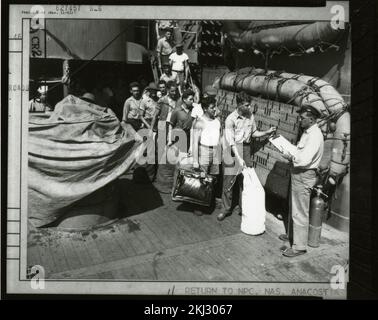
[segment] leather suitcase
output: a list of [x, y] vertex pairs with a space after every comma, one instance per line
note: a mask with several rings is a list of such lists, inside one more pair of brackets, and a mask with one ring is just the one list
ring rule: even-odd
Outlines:
[[211, 176], [202, 171], [198, 171], [191, 169], [178, 169], [177, 180], [176, 178], [175, 184], [172, 191], [172, 201], [178, 201], [187, 202], [200, 205], [210, 207], [214, 196], [214, 191], [215, 177]]

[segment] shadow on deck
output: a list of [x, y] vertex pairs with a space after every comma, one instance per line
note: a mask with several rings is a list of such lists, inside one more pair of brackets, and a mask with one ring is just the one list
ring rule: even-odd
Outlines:
[[[330, 270], [333, 265], [346, 265], [348, 258], [348, 235], [326, 225], [323, 228], [321, 246], [316, 249], [310, 249], [307, 254], [291, 259], [282, 256], [280, 250], [284, 244], [277, 236], [285, 231], [283, 223], [271, 214], [267, 212], [266, 231], [263, 235], [256, 237], [245, 235], [240, 230], [241, 217], [235, 213], [220, 223], [215, 219], [219, 209], [199, 217], [192, 214], [190, 206], [172, 202], [169, 195], [159, 193], [152, 185], [136, 184], [128, 179], [121, 179], [121, 219], [114, 224], [92, 230], [77, 232], [66, 232], [51, 228], [29, 230], [28, 254], [28, 266], [39, 264], [43, 266], [49, 279], [98, 279], [188, 281], [246, 281], [269, 282], [329, 282], [331, 277]], [[281, 204], [276, 203], [275, 214], [283, 208]]]

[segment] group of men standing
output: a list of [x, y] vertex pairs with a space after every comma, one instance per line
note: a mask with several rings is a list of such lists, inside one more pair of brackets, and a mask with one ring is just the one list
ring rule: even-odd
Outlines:
[[[222, 179], [215, 179], [218, 181], [223, 180], [222, 191], [222, 211], [216, 216], [220, 222], [233, 213], [234, 208], [239, 204], [240, 213], [243, 209], [240, 202], [243, 183], [242, 168], [252, 167], [250, 148], [253, 138], [268, 138], [275, 134], [277, 128], [272, 127], [264, 131], [258, 130], [253, 116], [250, 96], [240, 92], [236, 98], [237, 105], [235, 110], [228, 115], [223, 126], [220, 120], [220, 111], [217, 106], [216, 98], [217, 90], [210, 86], [206, 87], [202, 96], [195, 87], [189, 88], [188, 83], [189, 70], [188, 57], [183, 51], [182, 43], [172, 46], [172, 30], [167, 30], [164, 37], [159, 40], [157, 47], [159, 67], [161, 76], [157, 84], [152, 81], [143, 91], [139, 82], [132, 82], [129, 87], [131, 96], [124, 103], [121, 126], [128, 131], [128, 123], [135, 131], [135, 135], [141, 129], [146, 129], [153, 138], [156, 146], [157, 141], [163, 142], [165, 149], [175, 145], [193, 157], [193, 167], [216, 177], [222, 174]], [[320, 113], [310, 105], [304, 105], [299, 111], [300, 126], [304, 130], [294, 154], [282, 153], [291, 165], [290, 210], [288, 233], [280, 236], [282, 241], [290, 241], [291, 246], [282, 252], [284, 256], [293, 257], [306, 253], [308, 232], [311, 189], [317, 182], [316, 172], [323, 154], [323, 136], [317, 124]], [[47, 86], [41, 86], [38, 90], [40, 97], [30, 101], [29, 112], [44, 112], [54, 110], [47, 103]], [[159, 169], [158, 157], [155, 152], [156, 169]], [[197, 215], [203, 215], [200, 208], [193, 211]]]
[[[138, 83], [131, 83], [130, 88], [131, 97], [125, 101], [122, 123], [130, 123], [137, 132], [141, 128], [146, 128], [151, 131], [164, 136], [162, 141], [169, 147], [180, 141], [179, 145], [185, 147], [180, 151], [187, 152], [193, 157], [193, 169], [200, 169], [211, 175], [218, 176], [222, 172], [222, 211], [216, 216], [220, 222], [233, 213], [234, 208], [239, 205], [240, 212], [243, 210], [240, 199], [243, 183], [242, 171], [244, 167], [252, 167], [250, 148], [252, 140], [258, 138], [268, 138], [275, 134], [276, 128], [272, 127], [264, 131], [258, 130], [253, 115], [250, 97], [242, 92], [236, 96], [237, 106], [235, 110], [229, 114], [222, 127], [219, 117], [220, 113], [215, 99], [216, 89], [211, 87], [207, 87], [199, 103], [194, 102], [195, 94], [191, 89], [184, 90], [180, 96], [178, 88], [178, 82], [160, 80], [158, 86], [151, 82], [142, 95]], [[316, 171], [323, 153], [323, 136], [315, 121], [320, 115], [316, 109], [308, 105], [302, 107], [299, 111], [300, 125], [304, 131], [298, 144], [296, 154], [282, 154], [291, 163], [290, 213], [288, 233], [279, 237], [284, 241], [291, 241], [292, 246], [283, 251], [283, 256], [292, 257], [306, 253], [307, 244], [311, 188], [316, 184], [317, 178]], [[202, 210], [195, 209], [194, 214], [202, 216]]]

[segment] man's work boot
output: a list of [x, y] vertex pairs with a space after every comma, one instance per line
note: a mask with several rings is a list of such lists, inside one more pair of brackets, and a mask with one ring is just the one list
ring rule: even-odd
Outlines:
[[287, 234], [281, 234], [279, 237], [280, 240], [287, 242], [289, 242], [289, 238]]
[[304, 250], [296, 250], [292, 248], [288, 248], [282, 252], [283, 256], [292, 258], [293, 257], [297, 257], [297, 256], [305, 254], [308, 251]]
[[203, 212], [201, 210], [195, 209], [193, 212], [194, 215], [198, 216], [202, 216], [203, 214]]
[[220, 221], [224, 220], [228, 215], [227, 213], [221, 212], [223, 213], [219, 213], [217, 216], [217, 220]]

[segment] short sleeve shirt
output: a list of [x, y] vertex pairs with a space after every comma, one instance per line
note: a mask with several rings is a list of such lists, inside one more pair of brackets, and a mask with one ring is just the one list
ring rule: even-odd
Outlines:
[[157, 109], [159, 117], [159, 120], [166, 121], [168, 121], [172, 112], [176, 107], [178, 105], [178, 101], [176, 101], [172, 99], [168, 96], [163, 96], [165, 97], [160, 98], [157, 105]]
[[187, 111], [181, 106], [175, 109], [172, 113], [170, 119], [170, 124], [171, 122], [173, 128], [179, 128], [187, 132], [189, 132], [192, 126], [193, 118], [191, 112], [192, 111]]
[[152, 119], [155, 113], [156, 108], [157, 106], [157, 102], [155, 102], [152, 98], [148, 97], [147, 97], [143, 99], [140, 105], [140, 109], [141, 113], [145, 119]]
[[164, 37], [160, 39], [159, 38], [157, 45], [156, 51], [160, 53], [162, 55], [169, 55], [173, 52], [173, 48], [171, 43]]
[[192, 117], [196, 119], [203, 116], [204, 112], [202, 108], [201, 104], [193, 103], [192, 116]]
[[169, 58], [172, 63], [172, 71], [177, 71], [179, 72], [184, 71], [184, 62], [189, 60], [189, 58], [187, 54], [185, 53], [181, 53], [183, 54], [179, 55], [175, 52], [169, 56]]
[[225, 125], [224, 136], [226, 145], [231, 146], [244, 143], [249, 143], [251, 140], [251, 136], [253, 132], [257, 130], [257, 129], [253, 114], [250, 119], [249, 119], [238, 114], [237, 110], [235, 110], [226, 118]]
[[164, 80], [167, 84], [169, 81], [173, 81], [175, 83], [179, 83], [179, 79], [176, 73], [173, 73], [169, 76], [164, 73], [163, 73], [160, 78], [160, 80]]
[[[123, 120], [125, 121], [129, 119], [138, 119], [139, 117], [139, 111], [142, 100], [142, 99], [137, 100], [132, 96], [125, 101], [123, 112]], [[127, 119], [125, 114], [127, 105], [128, 107], [129, 105], [129, 110], [128, 114]]]

